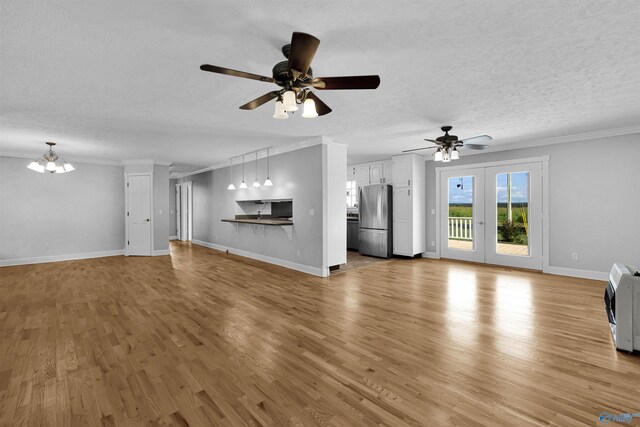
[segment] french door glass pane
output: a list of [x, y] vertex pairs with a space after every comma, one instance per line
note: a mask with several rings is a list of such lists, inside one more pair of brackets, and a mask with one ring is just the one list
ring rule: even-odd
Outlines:
[[529, 204], [530, 172], [514, 172], [512, 173], [502, 173], [496, 175], [497, 215], [497, 233], [496, 252], [503, 255], [524, 256], [529, 256]]
[[474, 202], [474, 176], [464, 176], [462, 177], [453, 177], [448, 179], [448, 248], [460, 250], [474, 250]]

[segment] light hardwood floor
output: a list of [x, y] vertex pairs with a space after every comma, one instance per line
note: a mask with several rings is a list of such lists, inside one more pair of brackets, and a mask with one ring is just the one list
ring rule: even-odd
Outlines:
[[196, 246], [172, 243], [172, 257], [122, 257], [0, 268], [0, 425], [274, 425], [404, 426], [409, 425], [599, 425], [599, 413], [640, 412], [640, 357], [614, 351], [602, 302], [604, 283], [440, 260], [393, 260], [323, 279]]

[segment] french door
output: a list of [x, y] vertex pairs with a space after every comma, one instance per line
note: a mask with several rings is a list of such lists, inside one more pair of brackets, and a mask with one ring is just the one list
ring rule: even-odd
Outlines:
[[538, 162], [497, 166], [450, 170], [442, 169], [440, 177], [441, 211], [440, 215], [441, 257], [539, 270], [542, 270], [542, 164]]

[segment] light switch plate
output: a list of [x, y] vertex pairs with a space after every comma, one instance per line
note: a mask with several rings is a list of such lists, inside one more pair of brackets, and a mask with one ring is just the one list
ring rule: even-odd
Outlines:
[[161, 215], [163, 215], [163, 211], [161, 208], [159, 211], [160, 216]]
[[313, 209], [309, 209], [309, 214], [310, 216], [314, 216], [315, 214], [315, 210]]

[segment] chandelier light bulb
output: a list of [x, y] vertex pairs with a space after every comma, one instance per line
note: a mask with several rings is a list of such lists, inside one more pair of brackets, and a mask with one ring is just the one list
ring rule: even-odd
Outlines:
[[459, 158], [459, 153], [457, 149], [455, 148], [453, 148], [453, 149], [450, 156], [451, 160], [458, 160]]
[[442, 148], [438, 148], [434, 155], [434, 161], [442, 161], [443, 159], [443, 155], [441, 149]]

